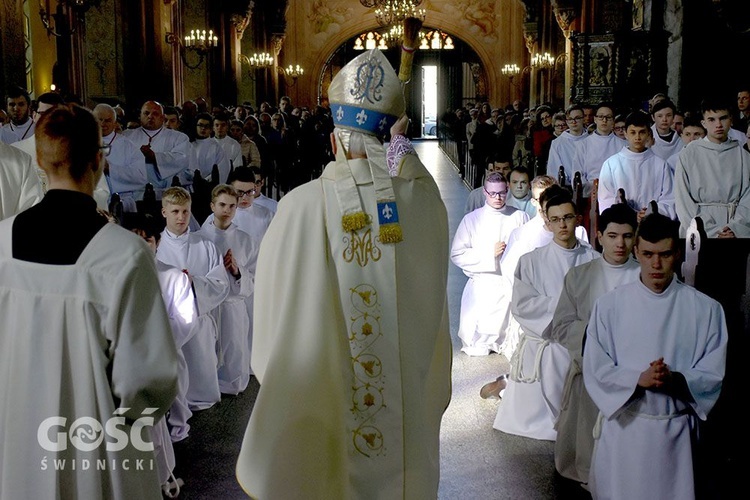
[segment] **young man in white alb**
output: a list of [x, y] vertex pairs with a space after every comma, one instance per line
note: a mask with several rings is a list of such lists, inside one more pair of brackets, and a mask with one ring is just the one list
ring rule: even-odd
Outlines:
[[719, 397], [725, 370], [728, 334], [723, 309], [719, 303], [676, 279], [674, 271], [680, 260], [678, 230], [675, 222], [659, 214], [651, 214], [642, 221], [636, 235], [636, 255], [640, 264], [640, 279], [617, 288], [597, 300], [591, 314], [583, 356], [583, 374], [586, 389], [599, 410], [589, 482], [593, 497], [610, 499], [657, 498], [687, 499], [696, 497], [694, 460], [698, 438], [698, 420], [705, 420]]
[[637, 212], [639, 222], [644, 216], [651, 201], [657, 201], [659, 213], [675, 219], [673, 187], [673, 175], [666, 161], [655, 154], [647, 145], [652, 137], [648, 116], [639, 110], [630, 114], [626, 119], [626, 130], [627, 146], [604, 162], [599, 178], [598, 205], [600, 213], [616, 203], [619, 188], [624, 190], [627, 205]]
[[230, 293], [219, 308], [220, 324], [219, 350], [220, 356], [218, 374], [221, 393], [235, 395], [245, 390], [252, 372], [250, 367], [251, 327], [250, 318], [248, 314], [247, 301], [254, 291], [254, 276], [260, 242], [241, 230], [232, 222], [237, 208], [238, 198], [236, 190], [229, 185], [221, 184], [214, 188], [211, 194], [211, 209], [214, 216], [211, 222], [202, 227], [199, 234], [212, 241], [223, 256], [223, 264], [230, 278]]
[[483, 186], [486, 200], [484, 206], [466, 215], [462, 220], [456, 232], [451, 249], [451, 259], [469, 278], [463, 293], [461, 303], [461, 318], [458, 335], [463, 344], [462, 351], [471, 356], [483, 356], [500, 350], [509, 317], [511, 288], [510, 281], [502, 276], [500, 270], [500, 259], [506, 247], [507, 240], [512, 230], [524, 224], [528, 219], [528, 214], [506, 204], [506, 198], [509, 194], [507, 180], [499, 173], [490, 173]]
[[567, 348], [571, 360], [565, 380], [564, 396], [556, 425], [558, 433], [554, 453], [556, 470], [564, 477], [587, 484], [594, 441], [593, 430], [598, 411], [585, 390], [582, 373], [585, 332], [595, 300], [618, 286], [638, 280], [639, 266], [632, 256], [637, 224], [635, 212], [625, 204], [616, 204], [604, 211], [598, 219], [598, 240], [602, 246], [602, 258], [573, 268], [568, 272], [553, 316], [550, 340]]
[[547, 225], [553, 233], [552, 242], [521, 257], [515, 272], [511, 310], [522, 330], [519, 344], [511, 360], [511, 371], [507, 386], [494, 423], [494, 428], [512, 434], [544, 440], [556, 440], [555, 420], [560, 410], [564, 377], [570, 362], [567, 350], [558, 344], [549, 344], [548, 333], [566, 273], [571, 268], [598, 258], [599, 254], [589, 246], [581, 245], [575, 231], [578, 221], [575, 206], [569, 193], [561, 188], [557, 188], [558, 193], [546, 200], [545, 210]]
[[189, 381], [187, 400], [191, 411], [209, 408], [221, 400], [217, 372], [218, 360], [216, 350], [218, 331], [216, 320], [217, 308], [226, 298], [229, 292], [229, 280], [220, 252], [213, 243], [199, 234], [190, 231], [191, 200], [190, 195], [183, 187], [171, 187], [164, 191], [162, 199], [162, 214], [166, 221], [166, 227], [162, 234], [156, 257], [159, 261], [182, 270], [189, 275], [195, 293], [198, 318], [193, 323], [187, 340], [182, 348], [188, 367]]
[[707, 136], [703, 139], [691, 142], [680, 154], [675, 167], [674, 195], [677, 215], [680, 222], [680, 234], [684, 235], [693, 217], [700, 215], [709, 238], [750, 238], [750, 164], [750, 154], [736, 141], [728, 137], [732, 122], [730, 104], [727, 100], [709, 98], [702, 102], [702, 124], [707, 131]]

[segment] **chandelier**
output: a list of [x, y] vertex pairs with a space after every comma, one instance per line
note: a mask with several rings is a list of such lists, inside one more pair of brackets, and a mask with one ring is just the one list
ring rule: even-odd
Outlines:
[[[388, 0], [360, 0], [360, 3], [365, 7], [370, 8], [377, 7], [381, 7], [390, 1]], [[423, 0], [407, 0], [401, 3], [410, 3], [416, 7], [420, 5]]]
[[375, 13], [376, 20], [380, 26], [389, 26], [398, 24], [408, 17], [415, 17], [424, 22], [427, 10], [417, 7], [421, 4], [421, 0], [385, 0], [376, 8]]

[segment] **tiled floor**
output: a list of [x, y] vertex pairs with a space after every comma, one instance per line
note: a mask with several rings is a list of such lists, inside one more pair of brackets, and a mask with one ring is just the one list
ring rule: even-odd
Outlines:
[[[472, 358], [460, 353], [460, 343], [457, 337], [460, 301], [466, 278], [458, 268], [449, 263], [448, 296], [454, 349], [453, 368], [453, 399], [443, 419], [441, 435], [441, 478], [439, 498], [444, 500], [537, 499], [574, 499], [587, 497], [580, 488], [559, 479], [554, 472], [553, 443], [504, 434], [492, 428], [499, 401], [480, 399], [479, 390], [483, 384], [506, 372], [509, 362], [503, 357], [495, 354], [481, 358]], [[253, 379], [249, 388], [239, 397], [226, 397], [212, 409], [197, 413], [191, 421], [193, 429], [187, 441], [176, 446], [178, 465], [177, 475], [187, 482], [182, 498], [230, 499], [245, 497], [234, 478], [234, 466], [247, 420], [258, 391], [257, 382]], [[464, 214], [464, 207], [468, 193], [453, 165], [440, 151], [436, 140], [415, 143], [419, 156], [437, 181], [448, 211], [451, 238]]]

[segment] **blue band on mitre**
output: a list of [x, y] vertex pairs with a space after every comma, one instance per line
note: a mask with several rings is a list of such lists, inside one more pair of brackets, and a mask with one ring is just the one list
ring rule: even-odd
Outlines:
[[331, 109], [335, 126], [360, 131], [366, 133], [378, 135], [385, 135], [390, 129], [393, 124], [397, 121], [398, 117], [382, 113], [361, 107], [332, 103]]

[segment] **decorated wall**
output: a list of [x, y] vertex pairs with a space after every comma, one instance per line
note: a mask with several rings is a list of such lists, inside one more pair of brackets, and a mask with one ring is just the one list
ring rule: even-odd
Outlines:
[[[425, 0], [421, 6], [427, 10], [425, 24], [439, 28], [466, 43], [479, 56], [489, 83], [487, 92], [490, 102], [503, 105], [516, 97], [518, 91], [500, 71], [505, 63], [515, 63], [523, 67], [529, 59], [521, 29], [526, 13], [519, 0], [457, 0], [453, 1]], [[316, 104], [321, 76], [327, 60], [341, 44], [360, 33], [379, 28], [375, 19], [374, 9], [368, 9], [355, 0], [312, 0], [306, 1], [292, 0], [287, 15], [288, 29], [280, 54], [279, 65], [300, 64], [306, 69], [305, 74], [294, 87], [286, 89], [296, 103], [310, 105]]]

